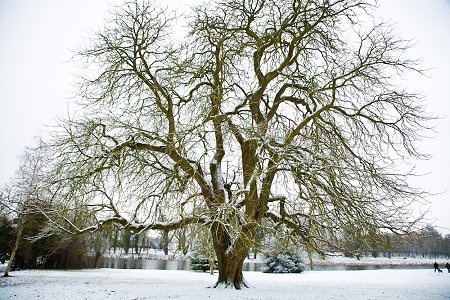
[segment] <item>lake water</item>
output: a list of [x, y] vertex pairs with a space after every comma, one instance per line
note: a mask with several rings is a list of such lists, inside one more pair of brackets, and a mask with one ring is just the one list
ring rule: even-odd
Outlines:
[[[130, 258], [110, 257], [104, 257], [100, 259], [98, 266], [102, 268], [125, 269], [142, 269], [165, 270], [190, 270], [189, 261], [169, 260], [137, 259]], [[432, 266], [418, 265], [392, 266], [388, 265], [382, 266], [346, 266], [342, 265], [326, 266], [322, 266], [316, 265], [313, 270], [318, 271], [341, 270], [353, 271], [351, 270], [366, 270], [389, 269], [433, 269]], [[260, 262], [244, 262], [243, 271], [260, 271], [260, 269], [264, 264]]]
[[[101, 257], [98, 266], [102, 268], [125, 269], [142, 269], [165, 270], [190, 270], [189, 261], [171, 260], [165, 260], [143, 259], [126, 258], [114, 257]], [[258, 262], [245, 262], [243, 267], [244, 271], [259, 271], [263, 264]]]
[[[171, 260], [164, 260], [142, 259], [127, 258], [111, 257], [101, 257], [98, 266], [102, 268], [125, 269], [142, 269], [165, 270], [190, 270], [189, 261]], [[259, 271], [263, 264], [258, 262], [245, 262], [243, 267], [244, 271]]]

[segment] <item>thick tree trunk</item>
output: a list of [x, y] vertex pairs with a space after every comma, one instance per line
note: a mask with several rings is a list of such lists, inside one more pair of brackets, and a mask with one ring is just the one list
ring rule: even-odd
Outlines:
[[219, 275], [218, 280], [214, 287], [219, 287], [240, 289], [243, 287], [248, 287], [244, 280], [242, 271], [243, 267], [243, 263], [246, 256], [246, 254], [243, 255], [243, 257], [237, 256], [230, 256], [223, 253], [223, 258], [218, 260], [218, 265]]
[[218, 229], [216, 226], [212, 226], [212, 231], [214, 247], [218, 262], [218, 269], [219, 273], [218, 280], [214, 287], [231, 288], [240, 289], [243, 287], [248, 287], [244, 280], [243, 273], [243, 263], [249, 252], [250, 247], [249, 246], [248, 240], [240, 239], [233, 244], [231, 244], [230, 237], [219, 224]]

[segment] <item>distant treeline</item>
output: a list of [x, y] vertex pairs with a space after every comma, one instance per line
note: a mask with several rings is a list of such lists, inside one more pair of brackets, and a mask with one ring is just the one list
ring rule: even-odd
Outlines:
[[348, 249], [347, 256], [371, 256], [376, 257], [381, 256], [388, 257], [395, 256], [420, 258], [450, 258], [450, 233], [444, 236], [434, 227], [428, 224], [424, 229], [405, 235], [387, 234], [382, 242], [373, 242], [361, 241], [357, 239], [348, 239], [343, 241], [344, 249]]

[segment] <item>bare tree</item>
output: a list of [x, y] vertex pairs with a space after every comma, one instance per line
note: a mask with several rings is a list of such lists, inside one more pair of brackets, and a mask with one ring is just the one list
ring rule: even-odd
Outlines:
[[[24, 237], [24, 229], [25, 225], [33, 216], [41, 211], [41, 209], [35, 209], [41, 205], [40, 199], [50, 199], [46, 196], [42, 196], [45, 190], [40, 181], [44, 179], [43, 166], [45, 159], [44, 148], [40, 150], [28, 150], [21, 156], [21, 166], [9, 183], [0, 189], [0, 208], [8, 213], [17, 220], [16, 236], [16, 240], [10, 256], [8, 264], [5, 270], [4, 277], [8, 277], [20, 244]], [[40, 235], [45, 233], [41, 231]], [[39, 236], [34, 237], [39, 239]]]
[[[88, 45], [77, 54], [87, 70], [80, 86], [81, 112], [60, 123], [60, 128], [47, 143], [49, 159], [44, 171], [59, 208], [44, 212], [59, 229], [74, 233], [94, 231], [113, 222], [138, 232], [151, 229], [169, 231], [191, 224], [207, 226], [212, 238], [219, 267], [218, 284], [239, 289], [244, 285], [242, 267], [256, 233], [263, 220], [269, 220], [273, 230], [288, 234], [291, 240], [304, 245], [310, 251], [323, 252], [323, 244], [334, 247], [333, 240], [344, 230], [375, 236], [387, 230], [397, 232], [408, 230], [418, 220], [411, 217], [411, 205], [423, 196], [406, 182], [409, 172], [398, 171], [397, 165], [407, 159], [421, 157], [414, 144], [421, 134], [428, 117], [423, 110], [420, 96], [400, 88], [398, 78], [410, 71], [421, 73], [418, 62], [404, 56], [410, 44], [395, 35], [392, 29], [369, 15], [375, 4], [367, 0], [217, 0], [207, 5], [194, 8], [189, 20], [189, 32], [182, 41], [172, 40], [175, 14], [146, 2], [127, 1]], [[73, 220], [81, 209], [95, 214], [95, 222], [80, 227]]]

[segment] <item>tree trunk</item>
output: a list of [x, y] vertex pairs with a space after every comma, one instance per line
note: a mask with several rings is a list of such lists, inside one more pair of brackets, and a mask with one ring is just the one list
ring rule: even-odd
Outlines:
[[98, 251], [96, 251], [95, 254], [93, 266], [95, 268], [97, 268], [98, 262], [102, 255], [102, 253]]
[[310, 266], [310, 270], [312, 271], [314, 270], [314, 266], [313, 255], [311, 252], [311, 251], [306, 252], [308, 253], [308, 257]]
[[243, 238], [238, 239], [233, 245], [231, 242], [230, 237], [220, 224], [219, 226], [212, 226], [211, 230], [212, 230], [214, 249], [217, 256], [219, 273], [218, 280], [214, 287], [215, 288], [219, 287], [240, 289], [243, 287], [248, 287], [244, 280], [243, 273], [242, 273], [244, 261], [249, 252], [250, 246], [247, 239]]
[[210, 269], [210, 275], [214, 275], [214, 269], [215, 265], [214, 261], [214, 257], [210, 257], [208, 258], [208, 262]]
[[116, 251], [118, 239], [118, 230], [115, 226], [114, 231], [113, 247], [114, 255], [116, 255]]
[[17, 252], [20, 241], [22, 239], [23, 229], [24, 225], [20, 223], [15, 244], [12, 252], [7, 266], [4, 275], [4, 277], [9, 277], [9, 273], [12, 267], [16, 253]]
[[246, 256], [246, 252], [243, 256], [237, 256], [227, 255], [226, 253], [222, 253], [222, 258], [218, 260], [218, 267], [219, 275], [218, 280], [214, 287], [220, 287], [240, 289], [243, 287], [247, 287], [249, 286], [245, 283], [242, 271], [243, 267], [243, 263]]
[[166, 229], [164, 232], [163, 230], [163, 247], [164, 255], [168, 255], [169, 238], [169, 233]]

